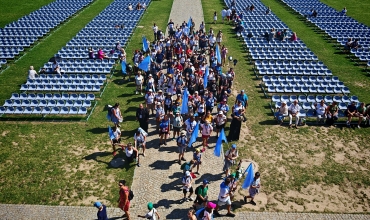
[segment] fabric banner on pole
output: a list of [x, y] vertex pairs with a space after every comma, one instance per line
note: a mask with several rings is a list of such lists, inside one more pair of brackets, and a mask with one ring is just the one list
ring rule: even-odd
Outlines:
[[188, 91], [186, 87], [183, 93], [183, 96], [181, 110], [181, 114], [187, 114], [188, 112]]
[[108, 131], [110, 140], [116, 139], [115, 138], [114, 132], [113, 132], [111, 127], [109, 125], [108, 127]]
[[209, 72], [209, 68], [210, 67], [206, 66], [204, 77], [203, 81], [204, 79], [204, 88], [207, 88], [208, 80]]
[[214, 155], [218, 157], [220, 157], [222, 154], [222, 145], [223, 141], [227, 143], [227, 139], [223, 128], [222, 129], [220, 132], [220, 134], [216, 143], [214, 151]]
[[146, 37], [144, 35], [142, 38], [142, 43], [143, 45], [142, 46], [143, 52], [147, 52], [149, 49], [149, 48]]
[[196, 140], [198, 136], [199, 130], [199, 121], [198, 121], [192, 133], [191, 137], [189, 141], [188, 147], [192, 147], [191, 146]]
[[143, 69], [141, 70], [147, 71], [149, 70], [149, 66], [151, 61], [150, 60], [150, 56], [147, 56], [138, 66], [138, 68]]
[[126, 63], [127, 62], [123, 61], [121, 63], [121, 71], [123, 75], [126, 75], [127, 74], [126, 69]]
[[217, 60], [217, 61], [220, 65], [222, 61], [221, 62], [221, 57], [219, 45], [217, 43], [216, 46], [216, 53], [215, 53]]
[[249, 188], [252, 183], [254, 179], [254, 174], [253, 165], [251, 162], [246, 171], [247, 175], [243, 184], [242, 187], [244, 189]]

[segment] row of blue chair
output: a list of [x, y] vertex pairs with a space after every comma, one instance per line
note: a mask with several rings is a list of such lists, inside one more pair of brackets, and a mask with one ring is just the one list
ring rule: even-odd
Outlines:
[[66, 100], [64, 101], [71, 100], [77, 100], [86, 101], [84, 100], [92, 101], [95, 99], [95, 95], [92, 93], [78, 93], [80, 94], [74, 93], [70, 94], [66, 93], [61, 93], [63, 94], [57, 93], [27, 93], [13, 93], [10, 99], [11, 100], [22, 100], [20, 101], [27, 100]]
[[77, 79], [78, 80], [101, 80], [105, 81], [107, 79], [105, 74], [97, 75], [99, 74], [91, 74], [93, 75], [87, 74], [61, 74], [63, 75], [55, 74], [40, 74], [38, 78], [35, 79], [40, 79], [42, 80], [47, 79], [51, 80], [56, 79], [60, 79], [69, 80], [67, 79], [73, 80]]
[[0, 106], [0, 115], [3, 114], [39, 114], [46, 115], [51, 114], [72, 115], [86, 115], [87, 113], [87, 108], [85, 107], [51, 107], [47, 106], [43, 107], [36, 106], [38, 107], [8, 107]]
[[270, 93], [304, 93], [323, 94], [350, 94], [350, 90], [346, 87], [317, 87], [313, 86], [309, 87], [305, 86], [300, 87], [298, 86], [293, 87], [291, 86], [268, 86], [267, 88], [267, 92]]
[[84, 85], [82, 86], [91, 85], [97, 85], [101, 86], [105, 83], [104, 82], [103, 80], [90, 80], [66, 79], [68, 80], [60, 79], [52, 79], [54, 80], [42, 79], [44, 80], [38, 79], [34, 80], [32, 79], [28, 79], [26, 83], [26, 85], [38, 85], [36, 86], [42, 85], [46, 86], [47, 85], [60, 85], [58, 86], [67, 85]]
[[91, 107], [91, 101], [89, 100], [83, 100], [85, 101], [79, 100], [51, 100], [39, 100], [35, 99], [17, 100], [7, 99], [9, 100], [5, 100], [5, 102], [3, 106], [8, 107], [37, 107], [35, 106], [44, 107], [46, 106], [51, 107], [55, 107], [53, 106], [62, 107], [64, 106], [69, 107], [73, 106], [78, 107]]
[[81, 92], [85, 91], [89, 92], [90, 91], [95, 92], [99, 92], [100, 90], [100, 86], [98, 85], [32, 85], [22, 84], [20, 90], [23, 91], [77, 91]]
[[297, 101], [301, 103], [308, 102], [313, 103], [317, 103], [323, 100], [327, 103], [330, 103], [334, 101], [338, 103], [342, 102], [345, 103], [355, 102], [358, 103], [360, 102], [357, 96], [343, 96], [333, 95], [335, 96], [327, 95], [323, 96], [323, 95], [278, 95], [272, 95], [271, 97], [271, 101], [274, 102], [292, 102], [295, 100], [299, 100]]

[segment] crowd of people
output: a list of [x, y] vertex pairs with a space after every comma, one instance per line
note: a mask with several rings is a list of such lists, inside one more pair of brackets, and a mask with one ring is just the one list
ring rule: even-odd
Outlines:
[[[121, 48], [119, 57], [122, 68], [122, 74], [130, 80], [130, 75], [134, 75], [135, 89], [134, 93], [143, 97], [143, 102], [136, 111], [136, 119], [140, 126], [134, 137], [134, 143], [121, 143], [120, 123], [124, 120], [118, 102], [108, 110], [111, 119], [114, 125], [112, 131], [113, 157], [117, 155], [116, 145], [120, 147], [124, 153], [126, 162], [134, 162], [140, 167], [140, 157], [145, 157], [146, 142], [149, 126], [152, 120], [158, 136], [158, 147], [166, 146], [171, 141], [175, 141], [178, 148], [178, 163], [184, 175], [181, 179], [183, 194], [183, 202], [194, 201], [193, 208], [189, 214], [202, 210], [202, 215], [211, 220], [213, 214], [219, 217], [218, 208], [226, 203], [228, 216], [235, 217], [231, 210], [231, 204], [233, 195], [237, 187], [237, 181], [240, 175], [240, 162], [236, 172], [232, 172], [232, 166], [236, 161], [239, 155], [235, 143], [224, 155], [224, 166], [225, 178], [221, 185], [217, 203], [208, 201], [208, 180], [202, 179], [202, 185], [193, 190], [193, 182], [195, 175], [200, 173], [202, 162], [202, 156], [209, 147], [210, 138], [219, 136], [227, 124], [231, 122], [227, 141], [238, 141], [242, 123], [247, 120], [246, 111], [249, 104], [247, 95], [243, 89], [236, 97], [235, 103], [230, 101], [234, 81], [236, 74], [233, 67], [227, 61], [228, 50], [222, 43], [223, 37], [221, 29], [217, 33], [211, 28], [206, 32], [203, 21], [196, 29], [193, 21], [176, 26], [171, 19], [167, 27], [170, 35], [165, 38], [163, 33], [155, 23], [152, 28], [154, 35], [152, 42], [147, 41], [149, 46], [146, 51], [140, 50], [135, 50], [132, 59], [132, 69], [128, 69], [127, 53]], [[129, 220], [129, 210], [128, 188], [123, 181], [120, 181], [120, 206]], [[153, 210], [153, 205], [149, 202], [147, 215], [138, 217], [154, 219], [159, 218], [158, 212]], [[191, 139], [195, 136], [201, 135], [202, 142], [201, 147], [195, 148]], [[191, 148], [193, 152], [192, 158], [184, 159], [185, 152]], [[143, 68], [142, 63], [147, 57], [151, 58], [147, 68]], [[97, 205], [100, 212], [101, 206]]]

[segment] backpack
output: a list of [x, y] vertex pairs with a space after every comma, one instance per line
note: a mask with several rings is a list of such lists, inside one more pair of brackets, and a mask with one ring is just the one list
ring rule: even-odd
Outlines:
[[106, 118], [110, 121], [112, 120], [112, 112], [113, 106], [111, 105], [107, 105], [108, 110]]
[[198, 193], [201, 186], [200, 184], [195, 190], [195, 194], [198, 195], [200, 194]]
[[[180, 166], [181, 170], [187, 171], [190, 167], [189, 162], [186, 162], [184, 163]], [[188, 169], [186, 169], [186, 166], [188, 166]]]
[[198, 210], [198, 212], [197, 210], [195, 214], [198, 219], [202, 219], [204, 216], [205, 208], [202, 208]]
[[129, 193], [128, 198], [130, 202], [134, 197], [133, 191], [131, 190], [129, 190]]

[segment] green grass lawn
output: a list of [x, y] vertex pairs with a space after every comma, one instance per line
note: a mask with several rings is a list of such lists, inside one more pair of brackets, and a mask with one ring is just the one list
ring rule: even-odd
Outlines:
[[29, 14], [34, 11], [52, 2], [54, 2], [54, 0], [35, 0], [31, 1], [17, 0], [0, 0], [0, 12], [1, 16], [0, 23], [0, 27], [2, 28], [9, 23], [10, 23], [17, 20], [22, 17]]

